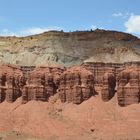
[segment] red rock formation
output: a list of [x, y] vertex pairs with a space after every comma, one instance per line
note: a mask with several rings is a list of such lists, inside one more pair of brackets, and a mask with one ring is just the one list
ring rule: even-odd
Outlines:
[[[24, 73], [18, 68], [14, 66], [4, 65], [0, 65], [0, 102], [6, 100], [9, 102], [14, 102], [18, 97], [22, 96], [22, 103], [25, 103], [31, 100], [47, 101], [49, 97], [54, 95], [54, 94], [58, 93], [61, 100], [61, 102], [72, 102], [75, 104], [79, 104], [85, 100], [89, 99], [93, 95], [95, 95], [94, 85], [95, 83], [94, 78], [94, 74], [97, 80], [96, 84], [102, 85], [101, 92], [101, 96], [104, 101], [108, 101], [114, 96], [115, 92], [115, 87], [117, 84], [117, 90], [118, 104], [121, 106], [125, 106], [136, 103], [140, 103], [140, 67], [139, 63], [135, 62], [136, 63], [126, 63], [123, 65], [108, 63], [109, 64], [101, 63], [93, 63], [75, 67], [64, 69], [56, 67], [43, 67], [35, 68], [30, 74], [26, 82], [26, 77], [23, 76]], [[99, 77], [99, 82], [98, 80]]]
[[126, 69], [121, 72], [118, 76], [118, 86], [117, 90], [118, 100], [118, 104], [121, 106], [125, 106], [136, 103], [139, 103], [140, 97], [140, 86], [139, 84], [140, 80], [139, 76], [140, 72], [140, 69], [135, 67], [127, 67]]
[[103, 101], [108, 101], [113, 97], [115, 93], [116, 79], [113, 73], [110, 71], [111, 72], [106, 72], [103, 77], [103, 82], [101, 83], [103, 83], [101, 91], [101, 94]]
[[5, 84], [6, 82], [6, 78], [2, 72], [1, 70], [0, 77], [0, 103], [4, 101], [5, 99], [6, 94], [5, 90], [6, 90]]
[[9, 102], [13, 102], [14, 101], [19, 97], [20, 97], [22, 93], [21, 94], [21, 89], [20, 80], [23, 75], [22, 76], [22, 71], [18, 68], [14, 66], [8, 65], [1, 65], [0, 68], [0, 102], [4, 101], [5, 99]]
[[24, 86], [24, 88], [22, 96], [22, 103], [25, 103], [31, 100], [36, 100], [47, 101], [49, 96], [51, 96], [55, 94], [59, 84], [59, 79], [60, 75], [63, 71], [63, 69], [59, 68], [39, 67], [40, 68], [35, 68], [31, 73], [26, 86]]
[[75, 67], [67, 70], [61, 75], [60, 80], [59, 92], [59, 96], [62, 102], [72, 102], [76, 104], [80, 104], [83, 101], [88, 99], [93, 95], [95, 94], [94, 87], [94, 81], [93, 74], [85, 69], [86, 68], [79, 67]]
[[20, 85], [20, 80], [23, 75], [22, 76], [22, 71], [16, 68], [6, 67], [4, 71], [6, 72], [4, 73], [6, 77], [6, 84], [7, 88], [6, 93], [6, 100], [9, 102], [13, 102], [19, 97], [23, 94], [22, 93]]
[[96, 62], [87, 62], [83, 64], [82, 65], [82, 66], [91, 72], [92, 72], [95, 79], [95, 85], [100, 86], [101, 86], [103, 81], [102, 79], [105, 73], [109, 71], [112, 71], [115, 76], [121, 71], [118, 71], [119, 68], [123, 67], [123, 64], [115, 63], [110, 63]]

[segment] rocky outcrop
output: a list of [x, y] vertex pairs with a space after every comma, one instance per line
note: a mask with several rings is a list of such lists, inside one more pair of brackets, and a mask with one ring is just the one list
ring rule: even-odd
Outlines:
[[106, 72], [103, 77], [102, 87], [101, 92], [101, 94], [103, 101], [109, 101], [115, 94], [116, 79], [113, 73], [111, 72], [113, 71], [108, 71], [110, 72]]
[[84, 63], [82, 66], [88, 70], [94, 75], [95, 79], [95, 86], [100, 88], [99, 92], [101, 92], [101, 96], [104, 102], [105, 101], [109, 101], [114, 95], [116, 91], [118, 99], [118, 104], [121, 106], [125, 106], [136, 103], [139, 103], [140, 99], [140, 90], [139, 92], [140, 86], [139, 87], [140, 77], [140, 62], [134, 61], [136, 62], [127, 62], [122, 64], [116, 63], [103, 63], [99, 62], [95, 63]]
[[26, 86], [24, 86], [24, 88], [22, 96], [22, 103], [25, 103], [31, 100], [34, 100], [47, 101], [49, 96], [50, 96], [54, 95], [57, 91], [59, 85], [60, 79], [59, 81], [60, 75], [63, 71], [64, 70], [60, 68], [40, 67], [39, 68], [35, 68], [30, 74], [30, 76], [26, 84]]
[[92, 72], [93, 75], [95, 80], [95, 85], [100, 86], [102, 86], [103, 82], [103, 78], [106, 73], [110, 71], [111, 72], [112, 72], [115, 77], [120, 71], [118, 69], [124, 66], [122, 65], [124, 64], [115, 63], [111, 63], [95, 62], [87, 62], [82, 64], [83, 67], [91, 72]]
[[75, 67], [70, 69], [69, 69], [64, 72], [61, 76], [60, 78], [59, 95], [62, 102], [72, 102], [76, 104], [79, 104], [85, 100], [89, 99], [92, 95], [95, 95], [94, 84], [94, 78], [92, 74], [92, 73], [81, 67]]
[[1, 65], [0, 68], [0, 102], [3, 102], [5, 100], [9, 102], [13, 102], [19, 97], [22, 95], [22, 87], [24, 86], [23, 77], [22, 71], [18, 68], [14, 66], [8, 65]]
[[[75, 104], [79, 104], [86, 100], [87, 100], [98, 92], [101, 93], [101, 97], [103, 101], [107, 102], [117, 93], [118, 104], [121, 106], [125, 106], [136, 103], [140, 102], [140, 62], [134, 62], [121, 64], [105, 63], [97, 63], [86, 63], [79, 66], [75, 66], [70, 68], [50, 67], [26, 67], [26, 70], [24, 67], [20, 68], [12, 65], [0, 65], [0, 102], [3, 102], [5, 100], [9, 102], [14, 102], [18, 97], [22, 96], [22, 103], [26, 103], [31, 100], [42, 101], [48, 101], [49, 97], [58, 94], [62, 103], [66, 102], [70, 103], [71, 102]], [[97, 88], [100, 91], [96, 91]]]
[[139, 77], [140, 73], [140, 69], [136, 67], [127, 67], [126, 69], [121, 72], [118, 76], [118, 85], [117, 90], [118, 100], [118, 104], [121, 106], [125, 106], [136, 103], [139, 103], [140, 99], [140, 83], [139, 85], [140, 79]]
[[1, 70], [0, 77], [0, 103], [4, 101], [6, 96], [6, 75], [4, 75], [4, 74]]
[[12, 68], [7, 69], [9, 68], [4, 69], [6, 70], [6, 74], [5, 72], [4, 75], [6, 78], [6, 84], [7, 88], [6, 93], [6, 100], [9, 102], [13, 102], [19, 97], [22, 95], [22, 88], [24, 85], [24, 84], [22, 80], [22, 75], [23, 77], [22, 71], [16, 68], [14, 69], [15, 68], [10, 69]]

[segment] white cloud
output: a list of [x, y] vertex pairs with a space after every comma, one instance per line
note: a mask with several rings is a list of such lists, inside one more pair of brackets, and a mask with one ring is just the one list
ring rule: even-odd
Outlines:
[[15, 33], [17, 32], [13, 32], [7, 29], [2, 29], [0, 32], [0, 36], [17, 36], [19, 35]]
[[0, 31], [0, 35], [5, 36], [26, 36], [30, 35], [39, 34], [47, 31], [54, 30], [59, 30], [57, 31], [64, 30], [62, 28], [54, 26], [55, 27], [46, 27], [40, 28], [42, 27], [37, 27], [27, 28], [22, 30], [16, 31], [12, 31], [8, 29], [4, 29]]
[[125, 23], [126, 24], [124, 24], [126, 28], [126, 32], [138, 34], [140, 34], [140, 15], [136, 15], [132, 14]]
[[58, 27], [47, 27], [43, 28], [37, 27], [32, 27], [34, 28], [29, 28], [21, 31], [18, 33], [25, 35], [39, 34], [47, 31], [54, 30], [62, 30], [62, 28]]
[[129, 16], [133, 15], [133, 13], [127, 12], [122, 12], [124, 13], [120, 12], [116, 12], [118, 13], [113, 13], [112, 16], [116, 18], [124, 18], [124, 19], [129, 17]]
[[116, 13], [113, 13], [112, 16], [115, 17], [122, 17], [124, 15], [120, 12]]
[[91, 28], [93, 30], [97, 29], [98, 28], [94, 25], [92, 25]]

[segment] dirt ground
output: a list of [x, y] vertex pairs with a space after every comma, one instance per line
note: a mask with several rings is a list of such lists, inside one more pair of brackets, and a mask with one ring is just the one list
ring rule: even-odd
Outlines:
[[98, 96], [93, 97], [79, 105], [75, 105], [71, 103], [67, 103], [63, 104], [58, 100], [54, 97], [51, 98], [49, 102], [31, 101], [26, 104], [21, 104], [21, 99], [19, 98], [15, 103], [10, 103], [4, 102], [0, 104], [0, 140], [140, 140], [140, 105], [138, 104], [130, 105], [126, 107], [120, 107], [118, 106], [116, 97], [112, 97], [114, 98], [108, 102], [103, 102], [100, 97], [100, 95], [96, 95]]

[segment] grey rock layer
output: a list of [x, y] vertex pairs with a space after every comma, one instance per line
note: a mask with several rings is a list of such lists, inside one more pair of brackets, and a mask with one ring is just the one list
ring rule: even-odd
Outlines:
[[56, 31], [52, 31], [46, 32], [42, 34], [32, 36], [24, 37], [0, 37], [0, 63], [8, 63], [12, 64], [28, 66], [33, 65], [37, 66], [41, 65], [52, 66], [70, 66], [83, 63], [84, 62], [113, 62], [122, 63], [124, 62], [140, 60], [140, 39], [132, 35], [120, 32], [112, 31], [98, 30], [93, 31], [86, 31], [68, 32], [70, 33]]

